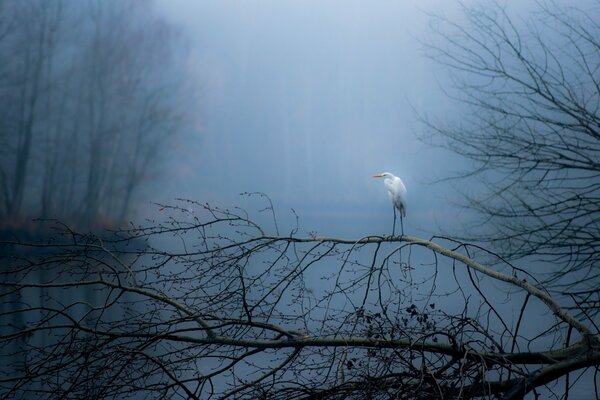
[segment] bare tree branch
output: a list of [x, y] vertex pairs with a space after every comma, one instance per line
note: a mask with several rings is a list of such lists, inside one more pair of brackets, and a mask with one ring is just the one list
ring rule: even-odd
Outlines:
[[[33, 395], [108, 398], [126, 397], [239, 398], [386, 398], [393, 395], [405, 398], [449, 397], [490, 398], [496, 396], [517, 397], [575, 371], [599, 366], [600, 352], [597, 329], [568, 311], [539, 284], [513, 276], [513, 266], [487, 265], [475, 260], [475, 254], [490, 256], [477, 247], [440, 238], [366, 236], [358, 239], [272, 235], [241, 210], [234, 212], [187, 201], [184, 207], [163, 206], [168, 215], [164, 223], [117, 232], [99, 237], [58, 230], [52, 243], [2, 242], [2, 265], [6, 265], [0, 282], [1, 318], [10, 322], [0, 333], [2, 356], [9, 361], [0, 371], [1, 395], [23, 398]], [[542, 326], [528, 324], [523, 306], [517, 319], [511, 319], [513, 306], [491, 292], [524, 293], [531, 307], [545, 307], [549, 312]], [[563, 335], [572, 329], [573, 345], [565, 341]], [[463, 301], [464, 309], [452, 307], [455, 301]]]

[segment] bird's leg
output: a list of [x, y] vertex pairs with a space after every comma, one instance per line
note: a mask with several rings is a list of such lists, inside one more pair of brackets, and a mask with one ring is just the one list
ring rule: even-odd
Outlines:
[[[399, 251], [399, 264], [400, 268], [404, 271], [404, 267], [408, 265], [407, 264], [403, 264], [402, 261], [402, 249], [400, 246], [398, 253]], [[402, 211], [400, 211], [401, 232], [401, 236], [404, 237], [403, 224], [403, 218]], [[407, 272], [403, 272], [404, 274]]]
[[401, 229], [401, 235], [404, 236], [403, 225], [403, 220], [402, 213], [400, 213]]
[[393, 205], [394, 218], [393, 223], [393, 227], [392, 238], [395, 234], [395, 229], [396, 217], [396, 213], [395, 209], [396, 210], [394, 206]]

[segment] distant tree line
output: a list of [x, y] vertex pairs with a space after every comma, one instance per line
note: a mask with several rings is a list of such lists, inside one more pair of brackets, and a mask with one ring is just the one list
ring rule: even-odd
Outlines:
[[180, 126], [183, 116], [177, 106], [177, 70], [182, 64], [177, 60], [184, 50], [174, 29], [157, 16], [151, 2], [128, 0], [79, 1], [9, 0], [0, 2], [0, 149], [0, 216], [5, 219], [17, 219], [21, 216], [58, 217], [83, 225], [102, 219], [119, 220], [127, 216], [137, 192], [152, 178], [161, 147], [169, 140]]

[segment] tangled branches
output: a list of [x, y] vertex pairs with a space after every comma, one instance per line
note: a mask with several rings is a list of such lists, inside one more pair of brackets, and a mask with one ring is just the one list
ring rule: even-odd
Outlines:
[[[44, 243], [2, 242], [1, 317], [0, 346], [4, 363], [0, 370], [0, 392], [4, 398], [243, 398], [295, 399], [354, 398], [518, 398], [569, 373], [600, 366], [599, 335], [592, 322], [575, 318], [526, 273], [508, 264], [493, 269], [478, 261], [495, 257], [482, 249], [443, 238], [369, 236], [357, 239], [301, 236], [297, 227], [288, 235], [271, 234], [241, 210], [226, 210], [191, 202], [162, 207], [167, 220], [99, 236], [78, 234], [63, 227]], [[539, 317], [542, 306], [548, 313]]]

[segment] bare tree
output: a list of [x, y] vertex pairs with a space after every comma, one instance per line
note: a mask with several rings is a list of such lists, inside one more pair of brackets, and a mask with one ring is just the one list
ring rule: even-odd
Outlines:
[[36, 217], [58, 217], [82, 224], [89, 224], [102, 218], [123, 220], [127, 216], [138, 189], [149, 182], [148, 175], [156, 173], [168, 139], [183, 127], [184, 112], [179, 104], [182, 46], [177, 32], [157, 15], [150, 3], [133, 0], [115, 1], [48, 2], [37, 0], [8, 1], [0, 5], [7, 17], [0, 19], [0, 53], [7, 62], [0, 67], [0, 114], [2, 118], [0, 133], [3, 155], [0, 161], [0, 212], [3, 218]]
[[3, 4], [2, 7], [13, 20], [9, 22], [2, 36], [2, 47], [3, 59], [7, 60], [0, 74], [3, 89], [0, 98], [0, 107], [2, 111], [3, 127], [0, 131], [4, 152], [0, 174], [4, 211], [8, 214], [18, 214], [23, 204], [27, 178], [31, 169], [31, 160], [34, 156], [35, 134], [42, 112], [43, 95], [47, 92], [50, 79], [48, 73], [56, 38], [57, 25], [60, 21], [61, 2], [49, 3], [28, 2]]
[[[592, 1], [564, 7], [552, 2], [542, 2], [539, 9], [525, 20], [517, 20], [502, 6], [488, 3], [464, 9], [466, 20], [460, 23], [434, 16], [434, 27], [443, 40], [429, 43], [432, 56], [451, 70], [455, 85], [452, 96], [464, 105], [465, 112], [460, 115], [458, 121], [444, 122], [424, 120], [442, 141], [442, 145], [474, 162], [474, 168], [462, 176], [473, 190], [465, 194], [468, 206], [482, 217], [469, 230], [469, 239], [487, 242], [503, 256], [512, 260], [527, 258], [531, 261], [542, 261], [548, 287], [573, 296], [574, 301], [596, 311], [599, 299], [600, 225], [600, 82], [600, 3]], [[482, 190], [475, 190], [474, 177], [479, 177]]]
[[478, 247], [438, 237], [429, 239], [372, 236], [350, 239], [298, 235], [297, 226], [286, 235], [271, 234], [241, 210], [234, 212], [186, 201], [181, 207], [162, 207], [167, 222], [96, 237], [59, 228], [51, 243], [2, 242], [0, 300], [3, 324], [0, 340], [3, 363], [0, 376], [0, 396], [19, 399], [35, 397], [112, 399], [119, 398], [260, 398], [279, 399], [390, 398], [413, 399], [445, 398], [520, 399], [528, 392], [566, 393], [580, 380], [560, 380], [571, 373], [599, 372], [600, 360], [599, 331], [591, 320], [579, 318], [562, 307], [532, 276], [506, 262], [493, 268], [476, 260], [493, 256]]

